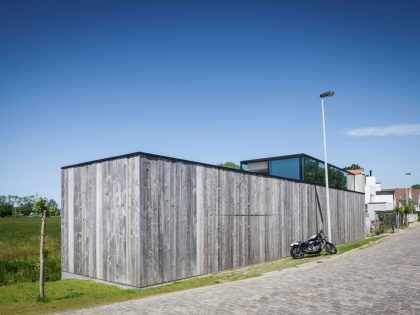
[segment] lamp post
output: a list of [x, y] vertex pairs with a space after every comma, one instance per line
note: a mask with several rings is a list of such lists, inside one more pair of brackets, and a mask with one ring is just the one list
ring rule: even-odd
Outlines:
[[[408, 185], [406, 188], [406, 206], [408, 206]], [[408, 176], [412, 174], [410, 172], [406, 172], [405, 175]]]
[[324, 101], [325, 96], [326, 97], [330, 97], [334, 96], [335, 93], [333, 91], [330, 91], [323, 93], [320, 95], [322, 108], [322, 113], [323, 133], [324, 155], [325, 177], [326, 198], [327, 212], [328, 234], [328, 241], [332, 243], [331, 215], [330, 217], [329, 192], [328, 169], [327, 154], [326, 134], [325, 125]]

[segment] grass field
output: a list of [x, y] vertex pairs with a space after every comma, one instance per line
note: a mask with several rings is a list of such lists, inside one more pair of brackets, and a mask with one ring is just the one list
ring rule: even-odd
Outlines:
[[[7, 217], [5, 218], [0, 218], [0, 285], [6, 285], [28, 281], [37, 281], [39, 274], [39, 249], [40, 227], [41, 219], [37, 217]], [[59, 280], [61, 276], [60, 237], [60, 217], [47, 218], [46, 231], [46, 281]]]
[[[324, 254], [319, 256], [306, 257], [299, 260], [288, 258], [233, 270], [221, 273], [188, 279], [159, 286], [141, 289], [133, 289], [129, 290], [90, 281], [71, 279], [46, 282], [46, 299], [42, 301], [37, 300], [38, 282], [24, 282], [0, 286], [0, 314], [32, 314], [49, 313], [100, 305], [159, 294], [183, 290], [239, 280], [259, 276], [264, 273], [278, 271], [303, 264], [312, 261], [329, 257]], [[0, 247], [1, 259], [10, 262], [16, 266], [16, 262], [28, 260], [37, 262], [39, 239], [39, 218], [9, 218], [0, 220]], [[59, 218], [49, 218], [47, 225], [47, 246], [49, 253], [49, 258], [54, 257], [58, 259], [51, 273], [59, 278], [60, 271], [59, 258], [60, 247]], [[373, 243], [384, 237], [380, 236], [345, 244], [338, 247], [338, 254]], [[36, 280], [39, 274], [32, 272]], [[12, 243], [8, 238], [13, 238]]]

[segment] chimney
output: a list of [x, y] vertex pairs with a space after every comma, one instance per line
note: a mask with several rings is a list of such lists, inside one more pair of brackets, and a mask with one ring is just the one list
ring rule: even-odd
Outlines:
[[369, 176], [372, 176], [372, 170], [369, 170]]

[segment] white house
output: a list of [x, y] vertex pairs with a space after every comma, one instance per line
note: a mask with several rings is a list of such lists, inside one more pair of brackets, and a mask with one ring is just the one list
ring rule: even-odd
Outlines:
[[376, 176], [367, 176], [366, 178], [365, 199], [366, 207], [368, 214], [370, 220], [374, 220], [376, 211], [383, 211], [392, 210], [395, 206], [395, 189], [383, 189], [380, 183], [376, 181]]

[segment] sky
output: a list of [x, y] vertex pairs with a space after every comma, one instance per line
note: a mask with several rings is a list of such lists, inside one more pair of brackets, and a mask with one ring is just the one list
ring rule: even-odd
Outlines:
[[130, 1], [2, 1], [0, 7], [0, 195], [40, 195], [60, 200], [60, 168], [66, 165], [139, 151], [213, 164], [297, 153], [304, 153], [323, 159], [322, 120], [319, 93], [334, 89], [335, 96], [325, 100], [328, 158], [331, 163], [343, 167], [356, 162], [373, 173], [385, 188], [402, 187], [420, 182], [420, 3], [416, 1]]

